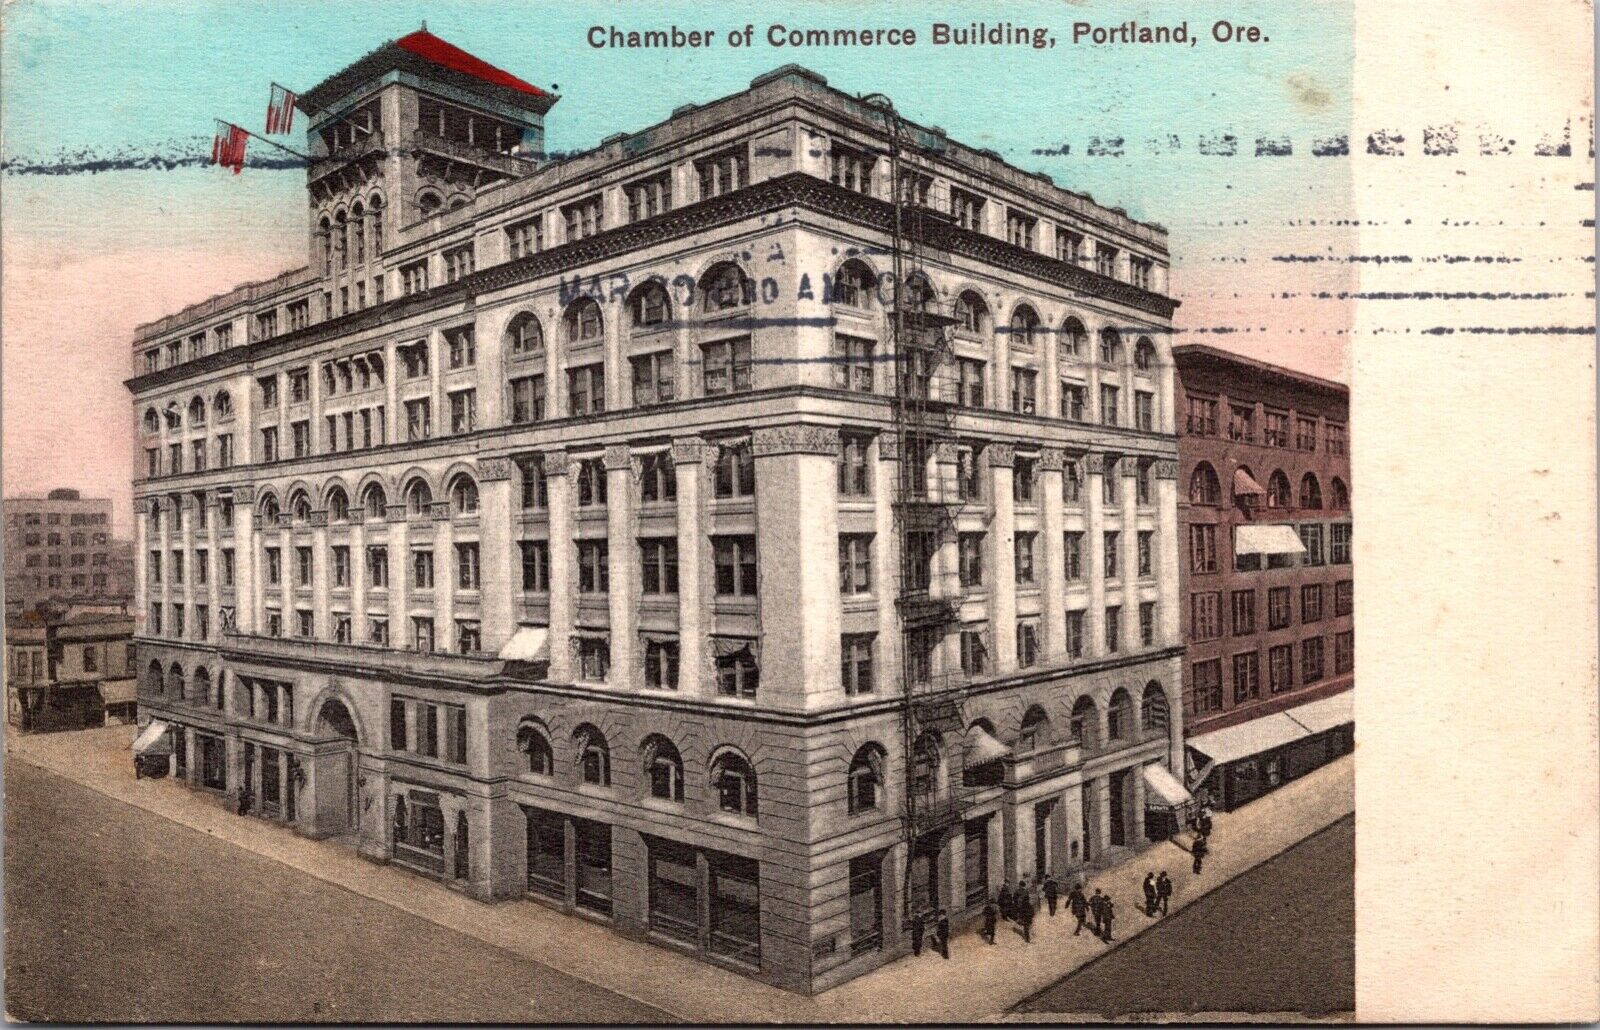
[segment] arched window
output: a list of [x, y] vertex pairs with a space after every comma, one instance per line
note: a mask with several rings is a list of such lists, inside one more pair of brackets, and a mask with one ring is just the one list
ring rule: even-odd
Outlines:
[[1201, 462], [1194, 468], [1189, 487], [1189, 497], [1191, 504], [1215, 506], [1221, 503], [1220, 481], [1214, 469], [1209, 463]]
[[1115, 329], [1106, 328], [1101, 331], [1099, 358], [1101, 364], [1114, 365], [1120, 362], [1122, 358], [1122, 347], [1119, 334]]
[[322, 268], [325, 273], [332, 271], [332, 236], [330, 219], [326, 215], [319, 221], [319, 232], [322, 254]]
[[1292, 506], [1293, 501], [1289, 481], [1286, 475], [1280, 470], [1275, 470], [1269, 477], [1267, 488], [1267, 505], [1271, 508], [1287, 508]]
[[231, 400], [231, 396], [227, 390], [219, 390], [215, 396], [213, 402], [213, 409], [216, 420], [221, 421], [231, 418], [233, 413]]
[[724, 750], [715, 757], [711, 765], [711, 782], [716, 793], [719, 810], [754, 818], [758, 816], [758, 798], [757, 777], [748, 760], [736, 751]]
[[907, 276], [904, 292], [904, 306], [906, 310], [914, 312], [925, 312], [934, 309], [938, 299], [937, 292], [926, 275], [921, 272], [914, 272]]
[[348, 225], [346, 212], [341, 210], [335, 213], [335, 252], [340, 270], [347, 267], [349, 259]]
[[383, 250], [383, 219], [382, 215], [383, 201], [381, 194], [373, 194], [369, 201], [369, 209], [371, 220], [371, 251], [374, 257], [380, 256]]
[[262, 500], [259, 507], [260, 513], [264, 520], [271, 522], [276, 521], [280, 513], [279, 503], [274, 495], [269, 493]]
[[202, 665], [196, 668], [192, 676], [191, 688], [189, 699], [197, 703], [210, 705], [212, 698], [210, 672]]
[[730, 262], [724, 262], [712, 267], [700, 280], [699, 287], [702, 298], [702, 310], [708, 313], [748, 306], [754, 303], [755, 293], [755, 284], [737, 265]]
[[1165, 732], [1169, 729], [1170, 715], [1166, 694], [1158, 682], [1150, 681], [1144, 689], [1141, 704], [1141, 728], [1145, 733]]
[[184, 672], [180, 665], [174, 664], [167, 671], [167, 693], [181, 700], [185, 698], [186, 690], [186, 681]]
[[464, 207], [469, 203], [469, 199], [463, 195], [457, 195], [451, 198], [448, 206], [451, 211], [459, 210]]
[[335, 485], [327, 492], [326, 507], [330, 521], [345, 522], [349, 515], [349, 502], [347, 494], [342, 486]]
[[1303, 509], [1320, 510], [1323, 505], [1320, 484], [1313, 473], [1308, 472], [1303, 477], [1300, 484], [1299, 507]]
[[362, 507], [366, 517], [370, 519], [382, 519], [385, 515], [387, 505], [385, 492], [379, 483], [371, 483], [365, 489], [362, 495]]
[[543, 357], [545, 350], [544, 338], [541, 324], [532, 312], [522, 312], [515, 316], [508, 325], [505, 335], [508, 356], [513, 359]]
[[882, 803], [882, 788], [886, 781], [884, 765], [887, 753], [877, 743], [867, 743], [858, 748], [850, 764], [847, 777], [848, 789], [848, 810], [851, 814], [878, 809]]
[[1133, 732], [1133, 708], [1131, 698], [1127, 690], [1119, 687], [1112, 695], [1107, 710], [1107, 737], [1113, 741], [1127, 739]]
[[463, 473], [457, 476], [452, 482], [450, 493], [452, 509], [456, 515], [466, 515], [478, 513], [479, 497], [478, 487], [471, 477]]
[[684, 798], [683, 763], [677, 748], [666, 737], [653, 734], [643, 741], [641, 748], [645, 776], [650, 796], [664, 800], [682, 802]]
[[525, 771], [538, 776], [552, 776], [554, 771], [553, 751], [546, 733], [538, 724], [530, 720], [523, 720], [517, 731], [517, 750], [522, 754]]
[[353, 237], [354, 251], [353, 260], [357, 265], [365, 262], [366, 254], [365, 210], [361, 202], [357, 201], [351, 208], [350, 219], [353, 229]]
[[443, 206], [443, 200], [438, 193], [431, 190], [424, 190], [418, 196], [418, 209], [421, 217], [428, 217], [438, 212]]
[[1136, 369], [1147, 373], [1155, 366], [1157, 355], [1155, 347], [1148, 338], [1141, 337], [1136, 344], [1134, 355]]
[[297, 522], [303, 523], [310, 520], [312, 509], [308, 496], [303, 492], [297, 492], [290, 499], [292, 517]]
[[1076, 701], [1072, 710], [1070, 726], [1073, 739], [1077, 740], [1084, 751], [1092, 751], [1098, 748], [1100, 743], [1100, 731], [1098, 711], [1093, 699], [1085, 694]]
[[143, 417], [143, 431], [148, 434], [154, 434], [160, 431], [160, 417], [153, 407], [147, 409]]
[[182, 414], [176, 401], [169, 403], [163, 414], [167, 430], [176, 431], [182, 429]]
[[418, 478], [412, 481], [405, 494], [405, 498], [408, 515], [415, 517], [428, 513], [432, 503], [431, 490], [425, 480]]
[[1083, 323], [1077, 317], [1068, 317], [1062, 324], [1058, 352], [1063, 357], [1069, 357], [1076, 360], [1084, 360], [1087, 356], [1088, 333]]
[[1348, 510], [1350, 505], [1348, 488], [1340, 477], [1333, 477], [1331, 483], [1331, 502], [1330, 507], [1334, 510]]
[[573, 738], [576, 743], [581, 777], [584, 783], [600, 786], [609, 786], [611, 781], [609, 751], [605, 737], [597, 728], [589, 724], [582, 724], [574, 731]]
[[601, 309], [594, 299], [585, 297], [579, 299], [568, 306], [564, 315], [564, 331], [567, 342], [578, 343], [599, 339], [603, 333], [603, 325]]
[[969, 290], [961, 293], [956, 300], [955, 313], [958, 329], [969, 333], [980, 334], [987, 330], [988, 309], [984, 301], [976, 292]]
[[629, 307], [632, 324], [636, 327], [643, 328], [656, 327], [666, 325], [671, 319], [671, 303], [665, 287], [659, 280], [650, 280], [637, 287], [629, 298]]
[[928, 730], [916, 739], [912, 755], [912, 774], [909, 788], [915, 799], [924, 803], [942, 792], [943, 767], [942, 752], [938, 735]]
[[147, 669], [147, 685], [151, 692], [158, 694], [164, 693], [165, 684], [163, 671], [159, 661], [152, 661]]
[[864, 309], [870, 306], [876, 281], [876, 277], [864, 263], [858, 260], [849, 260], [840, 266], [836, 274], [831, 302], [851, 307]]
[[1030, 305], [1021, 305], [1013, 312], [1010, 323], [1011, 343], [1013, 347], [1032, 348], [1036, 345], [1040, 322], [1039, 316]]
[[206, 423], [206, 411], [204, 401], [196, 395], [191, 401], [188, 407], [188, 423], [191, 428], [203, 427]]
[[1016, 747], [1017, 753], [1027, 753], [1048, 745], [1053, 741], [1049, 717], [1041, 706], [1033, 705], [1025, 712], [1021, 725]]

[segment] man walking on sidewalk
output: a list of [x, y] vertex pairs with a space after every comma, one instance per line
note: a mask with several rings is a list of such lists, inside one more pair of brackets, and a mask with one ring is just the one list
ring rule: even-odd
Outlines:
[[1191, 851], [1193, 859], [1193, 873], [1197, 875], [1201, 873], [1203, 860], [1210, 851], [1204, 834], [1196, 837], [1191, 847]]
[[1105, 897], [1102, 893], [1101, 889], [1097, 887], [1088, 902], [1093, 919], [1093, 931], [1095, 936], [1099, 937], [1103, 936], [1104, 913]]
[[1003, 884], [998, 894], [998, 907], [1000, 916], [1010, 922], [1014, 917], [1015, 911], [1013, 886], [1008, 878]]
[[1031, 944], [1031, 929], [1035, 914], [1032, 899], [1026, 890], [1019, 890], [1016, 901], [1017, 919], [1026, 942]]
[[986, 903], [983, 910], [982, 935], [989, 945], [993, 946], [996, 942], [996, 933], [998, 917], [997, 905], [991, 900]]
[[949, 946], [950, 924], [945, 909], [939, 909], [935, 930], [935, 944], [943, 959], [949, 960]]
[[1059, 886], [1052, 876], [1047, 874], [1043, 884], [1043, 892], [1048, 908], [1049, 915], [1053, 918], [1056, 914], [1059, 891]]
[[1154, 874], [1148, 871], [1142, 885], [1145, 902], [1145, 911], [1148, 916], [1154, 916], [1157, 902], [1157, 888]]
[[1172, 883], [1166, 871], [1162, 870], [1156, 882], [1156, 894], [1161, 914], [1165, 917], [1168, 913], [1169, 902], [1173, 889]]
[[1113, 938], [1113, 924], [1115, 916], [1114, 905], [1110, 896], [1105, 896], [1103, 903], [1103, 913], [1104, 931], [1101, 939], [1110, 944]]
[[1083, 891], [1082, 884], [1075, 882], [1067, 898], [1068, 907], [1076, 920], [1076, 924], [1073, 935], [1077, 937], [1085, 926], [1089, 905]]
[[914, 956], [920, 956], [922, 950], [925, 931], [925, 924], [924, 917], [919, 914], [913, 920], [911, 927], [912, 948]]

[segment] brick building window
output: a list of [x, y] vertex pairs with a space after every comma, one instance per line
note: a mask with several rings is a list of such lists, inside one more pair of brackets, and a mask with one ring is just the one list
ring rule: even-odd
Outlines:
[[1221, 624], [1220, 607], [1221, 593], [1217, 591], [1206, 591], [1192, 594], [1191, 601], [1190, 638], [1196, 641], [1212, 640], [1221, 636]]
[[1292, 621], [1290, 587], [1285, 586], [1268, 588], [1268, 627], [1270, 631], [1288, 627]]
[[1320, 681], [1324, 674], [1324, 645], [1322, 637], [1311, 637], [1301, 642], [1301, 674], [1302, 682], [1307, 685]]
[[1237, 636], [1254, 634], [1256, 630], [1256, 591], [1252, 589], [1234, 591], [1231, 598], [1232, 618], [1232, 633]]
[[1191, 572], [1198, 574], [1213, 573], [1217, 571], [1216, 541], [1215, 526], [1209, 525], [1190, 525], [1190, 542]]
[[1269, 690], [1275, 694], [1293, 687], [1293, 661], [1292, 644], [1283, 644], [1269, 648]]
[[1192, 707], [1196, 714], [1220, 710], [1223, 705], [1221, 671], [1221, 659], [1213, 659], [1194, 663], [1192, 673]]
[[1233, 655], [1233, 673], [1234, 703], [1239, 703], [1259, 697], [1259, 652], [1251, 651]]
[[1301, 623], [1311, 623], [1319, 621], [1323, 618], [1323, 584], [1306, 584], [1301, 587]]

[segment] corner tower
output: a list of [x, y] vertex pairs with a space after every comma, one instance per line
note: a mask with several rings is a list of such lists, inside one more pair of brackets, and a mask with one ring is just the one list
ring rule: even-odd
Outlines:
[[297, 105], [309, 116], [307, 181], [311, 224], [309, 264], [328, 281], [329, 296], [347, 279], [360, 282], [365, 263], [376, 260], [401, 227], [443, 211], [466, 205], [484, 185], [534, 172], [544, 155], [544, 115], [559, 98], [466, 52], [423, 29], [387, 43], [302, 94]]

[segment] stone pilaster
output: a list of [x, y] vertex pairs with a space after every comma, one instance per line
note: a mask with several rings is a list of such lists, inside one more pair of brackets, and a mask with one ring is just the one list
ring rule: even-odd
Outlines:
[[606, 447], [604, 458], [607, 481], [607, 524], [609, 567], [609, 590], [608, 597], [611, 659], [610, 684], [617, 687], [636, 688], [642, 681], [642, 662], [638, 658], [638, 548], [634, 526], [634, 481], [630, 449], [625, 444]]
[[1181, 606], [1179, 552], [1182, 542], [1178, 541], [1177, 486], [1178, 463], [1171, 460], [1159, 460], [1154, 463], [1152, 473], [1155, 479], [1157, 514], [1154, 562], [1158, 586], [1158, 643], [1169, 647], [1182, 643], [1180, 625]]
[[1016, 642], [1016, 594], [1014, 485], [1015, 450], [1011, 445], [995, 443], [985, 448], [984, 457], [990, 469], [989, 484], [992, 516], [989, 534], [992, 575], [989, 592], [991, 623], [995, 668], [1002, 673], [1015, 670], [1017, 661]]
[[1103, 493], [1105, 470], [1104, 454], [1090, 453], [1083, 458], [1086, 523], [1083, 553], [1084, 567], [1088, 585], [1088, 605], [1085, 622], [1085, 657], [1097, 657], [1105, 655], [1105, 569], [1103, 539], [1105, 520]]
[[516, 511], [518, 506], [514, 483], [515, 465], [510, 458], [496, 457], [479, 460], [480, 577], [480, 609], [482, 644], [484, 651], [497, 654], [510, 639], [517, 627], [516, 609], [521, 598], [520, 557], [514, 544]]
[[1042, 563], [1041, 593], [1040, 644], [1042, 655], [1047, 662], [1060, 662], [1065, 657], [1065, 615], [1064, 512], [1062, 496], [1062, 483], [1065, 455], [1061, 448], [1044, 447], [1038, 462], [1038, 487], [1040, 499], [1042, 545], [1037, 560]]
[[575, 613], [574, 592], [575, 584], [573, 547], [574, 531], [571, 461], [565, 452], [546, 452], [543, 456], [549, 503], [549, 639], [550, 661], [549, 678], [555, 682], [570, 682], [574, 676], [571, 644]]

